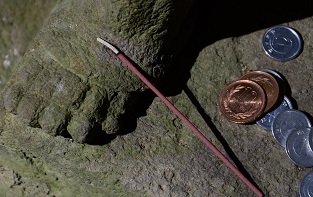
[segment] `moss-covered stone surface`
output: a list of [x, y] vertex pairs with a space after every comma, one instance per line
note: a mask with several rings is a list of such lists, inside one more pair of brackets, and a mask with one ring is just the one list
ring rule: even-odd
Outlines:
[[[37, 18], [43, 11], [37, 13], [33, 31], [40, 29], [34, 38], [30, 34], [24, 45], [27, 50], [17, 62], [17, 69], [2, 89], [0, 102], [0, 196], [50, 196], [186, 196], [207, 196], [211, 197], [228, 196], [255, 196], [253, 192], [162, 103], [160, 99], [154, 97], [142, 82], [108, 50], [95, 41], [98, 36], [113, 43], [149, 74], [174, 105], [225, 155], [268, 196], [298, 196], [298, 189], [301, 178], [313, 168], [301, 168], [292, 163], [282, 147], [276, 143], [271, 133], [256, 125], [239, 125], [228, 122], [220, 115], [217, 104], [220, 91], [230, 82], [235, 80], [247, 70], [265, 67], [279, 71], [288, 81], [286, 94], [292, 98], [297, 108], [307, 113], [310, 118], [313, 113], [311, 98], [313, 60], [311, 56], [313, 48], [312, 33], [313, 19], [307, 11], [293, 17], [282, 17], [280, 22], [294, 28], [301, 33], [304, 43], [303, 51], [296, 59], [286, 62], [278, 62], [271, 59], [263, 52], [261, 45], [262, 36], [267, 28], [278, 23], [263, 23], [258, 26], [248, 26], [244, 29], [227, 29], [236, 25], [249, 24], [240, 18], [242, 11], [232, 17], [221, 17], [226, 9], [232, 10], [232, 6], [211, 5], [200, 1], [173, 1], [167, 0], [149, 1], [78, 1], [62, 0], [52, 8], [52, 4], [41, 4], [46, 10], [53, 10], [42, 27], [38, 28], [43, 21]], [[1, 36], [9, 44], [3, 45], [8, 51], [15, 48], [8, 37]], [[9, 25], [2, 32], [11, 31]], [[17, 27], [16, 31], [25, 31]]]
[[14, 1], [6, 0], [2, 0], [0, 3], [0, 63], [0, 74], [1, 72], [0, 81], [0, 88], [2, 89], [4, 85], [13, 72], [15, 68], [19, 61], [26, 51], [29, 44], [33, 37], [35, 36], [39, 29], [43, 24], [45, 20], [49, 15], [51, 10], [54, 6], [57, 0], [48, 1], [44, 0], [45, 1], [33, 0], [22, 1], [12, 0]]
[[[140, 80], [135, 77], [127, 67], [121, 65], [120, 61], [116, 57], [96, 41], [96, 37], [100, 37], [114, 43], [157, 81], [160, 77], [164, 76], [172, 61], [182, 49], [183, 45], [190, 34], [191, 29], [177, 36], [181, 28], [192, 27], [194, 21], [189, 15], [195, 8], [191, 1], [177, 2], [165, 0], [157, 1], [136, 1], [132, 2], [124, 1], [119, 2], [113, 1], [67, 1], [58, 2], [45, 24], [40, 30], [30, 45], [16, 71], [4, 88], [2, 102], [6, 112], [15, 114], [27, 125], [37, 128], [41, 128], [52, 135], [60, 135], [73, 138], [75, 141], [93, 143], [101, 138], [105, 141], [111, 137], [105, 135], [128, 132], [129, 128], [124, 126], [130, 122], [134, 122], [137, 115], [134, 103], [142, 103], [143, 97], [147, 89]], [[144, 10], [147, 15], [142, 15], [140, 10]], [[183, 24], [182, 19], [186, 19]], [[172, 44], [176, 46], [172, 49]], [[171, 39], [175, 36], [175, 40]]]

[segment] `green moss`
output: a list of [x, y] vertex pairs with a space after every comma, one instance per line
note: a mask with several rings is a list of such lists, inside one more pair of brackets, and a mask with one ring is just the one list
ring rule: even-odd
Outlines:
[[10, 0], [4, 0], [0, 2], [0, 51], [0, 90], [1, 90], [14, 71], [16, 66], [25, 52], [30, 42], [37, 33], [39, 29], [43, 24], [45, 20], [50, 13], [50, 11], [54, 6], [57, 0], [30, 0], [26, 1]]
[[[173, 154], [190, 150], [177, 146], [181, 143], [191, 144], [190, 139], [184, 128], [179, 132], [172, 132], [179, 124], [176, 117], [170, 114], [158, 114], [159, 119], [165, 122], [164, 127], [154, 119], [156, 125], [155, 130], [161, 129], [162, 133], [149, 136], [149, 130], [143, 131], [144, 138], [136, 140], [126, 140], [133, 135], [122, 136], [113, 150], [114, 143], [100, 147], [77, 144], [61, 137], [55, 137], [48, 134], [41, 129], [31, 128], [22, 123], [22, 119], [33, 119], [44, 124], [50, 128], [57, 129], [62, 118], [70, 114], [73, 126], [64, 127], [80, 132], [78, 121], [89, 121], [89, 118], [101, 119], [97, 110], [102, 104], [108, 106], [108, 117], [104, 126], [113, 125], [114, 129], [119, 126], [117, 119], [125, 113], [125, 105], [132, 102], [128, 94], [140, 90], [145, 86], [127, 67], [120, 67], [121, 63], [117, 58], [103, 49], [96, 41], [96, 37], [105, 36], [114, 42], [145, 69], [157, 65], [160, 70], [155, 73], [164, 73], [164, 67], [170, 64], [160, 52], [160, 48], [166, 48], [163, 52], [170, 57], [173, 51], [180, 51], [180, 47], [174, 48], [166, 43], [165, 39], [170, 39], [167, 28], [182, 18], [170, 16], [173, 11], [173, 1], [168, 0], [152, 1], [98, 1], [94, 0], [78, 1], [59, 1], [57, 6], [31, 43], [9, 84], [5, 102], [9, 103], [19, 96], [20, 91], [27, 92], [25, 97], [18, 99], [15, 104], [19, 102], [18, 113], [22, 118], [11, 114], [3, 115], [6, 124], [1, 135], [0, 141], [3, 145], [3, 153], [0, 157], [0, 163], [17, 172], [21, 177], [25, 177], [37, 183], [41, 182], [47, 185], [53, 194], [60, 196], [140, 196], [120, 181], [123, 174], [132, 172], [124, 172], [119, 162], [128, 162], [146, 158], [154, 154], [159, 156]], [[56, 86], [61, 78], [66, 86], [64, 91], [55, 91]], [[32, 24], [28, 23], [22, 28], [30, 31]], [[31, 102], [38, 97], [43, 97], [37, 102]], [[180, 30], [174, 27], [172, 34]], [[41, 100], [48, 101], [41, 106]], [[181, 43], [179, 39], [172, 39], [176, 42]], [[83, 114], [80, 120], [78, 114]], [[82, 104], [84, 98], [87, 103]], [[160, 113], [166, 109], [159, 109]], [[30, 18], [35, 16], [30, 13]]]
[[[107, 161], [109, 150], [107, 146], [93, 146], [73, 143], [61, 137], [54, 137], [44, 133], [38, 129], [25, 128], [22, 124], [17, 123], [15, 116], [9, 116], [6, 121], [7, 125], [10, 129], [3, 132], [0, 140], [2, 144], [7, 144], [4, 146], [0, 146], [0, 164], [10, 169], [12, 169], [22, 177], [26, 177], [35, 182], [45, 184], [50, 188], [52, 194], [58, 196], [138, 196], [138, 192], [134, 193], [126, 189], [124, 185], [119, 180], [117, 176], [121, 170], [118, 166], [110, 165]], [[103, 163], [103, 168], [99, 165], [99, 163]]]

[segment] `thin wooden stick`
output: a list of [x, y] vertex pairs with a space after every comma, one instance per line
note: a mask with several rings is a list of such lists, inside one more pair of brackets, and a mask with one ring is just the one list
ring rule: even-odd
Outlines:
[[97, 41], [101, 43], [111, 49], [121, 60], [123, 62], [149, 87], [168, 107], [170, 109], [196, 134], [200, 140], [202, 140], [220, 159], [239, 177], [257, 196], [262, 197], [263, 195], [261, 191], [256, 187], [237, 169], [219, 150], [200, 132], [182, 113], [163, 95], [145, 76], [127, 59], [123, 53], [122, 53], [115, 47], [106, 41], [100, 38], [97, 38]]

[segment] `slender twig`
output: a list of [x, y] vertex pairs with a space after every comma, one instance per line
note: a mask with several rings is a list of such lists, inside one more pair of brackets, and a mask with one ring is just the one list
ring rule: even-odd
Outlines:
[[103, 44], [109, 48], [118, 56], [120, 60], [126, 64], [148, 87], [168, 106], [168, 108], [172, 110], [199, 138], [232, 170], [257, 196], [261, 197], [263, 196], [262, 192], [249, 181], [231, 162], [212, 144], [194, 125], [175, 107], [157, 88], [128, 60], [124, 54], [111, 44], [104, 40], [100, 38], [97, 38], [97, 41]]

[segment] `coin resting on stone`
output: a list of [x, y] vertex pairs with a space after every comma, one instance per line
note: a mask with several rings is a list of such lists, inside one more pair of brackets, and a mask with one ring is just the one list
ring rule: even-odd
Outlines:
[[309, 146], [308, 140], [310, 131], [311, 132], [313, 132], [312, 128], [300, 128], [302, 129], [297, 129], [290, 133], [287, 138], [286, 142], [286, 146], [285, 148], [288, 156], [290, 160], [294, 162], [298, 166], [307, 168], [308, 167], [312, 167], [313, 165], [313, 152]]
[[285, 81], [282, 75], [276, 71], [271, 69], [265, 68], [262, 68], [258, 69], [258, 70], [272, 74], [272, 75], [277, 77], [277, 79], [278, 79], [283, 83], [285, 83]]
[[310, 132], [309, 137], [309, 145], [312, 151], [313, 151], [313, 132]]
[[272, 133], [275, 139], [280, 145], [284, 147], [286, 146], [286, 142], [288, 135], [294, 131], [294, 130], [302, 128], [306, 128], [311, 127], [311, 123], [307, 116], [302, 112], [298, 110], [294, 109], [290, 109], [284, 111], [277, 115], [272, 124]]
[[289, 109], [293, 109], [293, 106], [290, 100], [287, 96], [284, 96], [284, 98], [280, 105], [275, 109], [266, 114], [259, 120], [256, 123], [260, 126], [266, 130], [271, 130], [271, 127], [274, 120], [278, 114], [284, 111]]
[[262, 114], [265, 107], [266, 101], [266, 96], [264, 91], [260, 85], [255, 82], [248, 80], [238, 80], [231, 83], [225, 87], [222, 91], [220, 95], [219, 102], [219, 107], [222, 115], [226, 117], [229, 121], [240, 124], [245, 124], [250, 123], [254, 121]]
[[264, 50], [267, 55], [273, 59], [280, 61], [287, 61], [293, 59], [298, 56], [302, 49], [302, 44], [303, 46], [302, 40], [299, 33], [298, 33], [293, 29], [289, 27], [282, 25], [278, 25], [280, 26], [275, 26], [270, 28], [264, 33], [262, 41], [262, 45]]
[[[269, 73], [270, 74], [275, 77], [275, 78], [277, 81], [279, 85], [280, 96], [281, 95], [285, 95], [286, 87], [286, 83], [287, 85], [286, 79], [278, 72], [272, 69], [266, 68], [262, 68], [258, 69], [258, 70]], [[280, 99], [283, 100], [283, 98]]]
[[280, 93], [279, 89], [279, 85], [276, 79], [270, 74], [266, 72], [260, 71], [256, 70], [258, 71], [251, 71], [241, 76], [240, 79], [250, 80], [255, 82], [259, 84], [264, 90], [266, 95], [266, 106], [264, 110], [264, 113], [270, 111], [277, 102], [279, 99]]
[[302, 179], [300, 183], [299, 190], [300, 197], [312, 197], [313, 195], [313, 171], [312, 171], [308, 173], [302, 178]]

